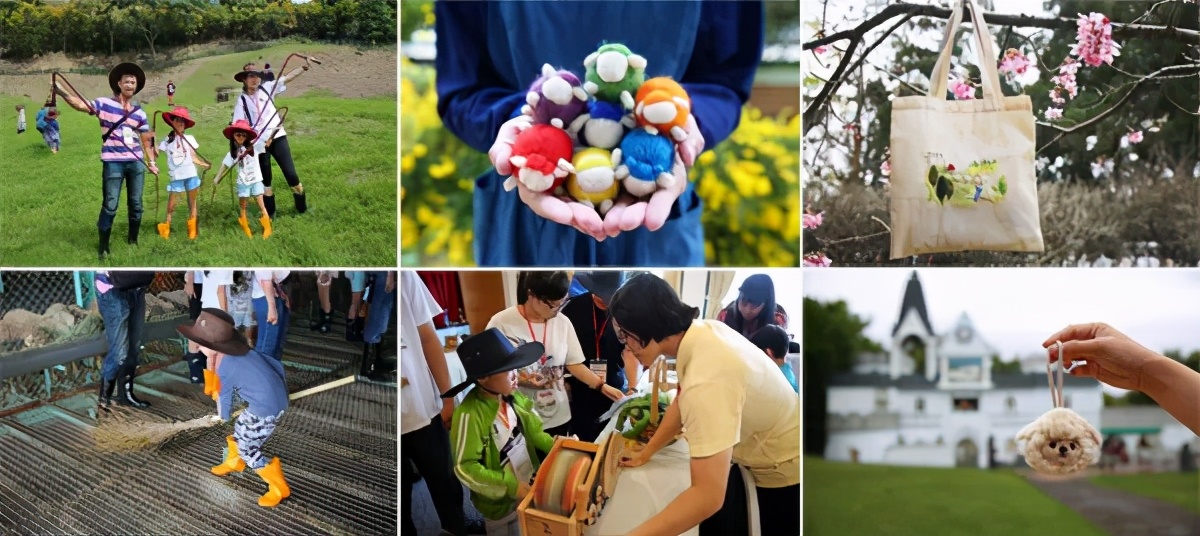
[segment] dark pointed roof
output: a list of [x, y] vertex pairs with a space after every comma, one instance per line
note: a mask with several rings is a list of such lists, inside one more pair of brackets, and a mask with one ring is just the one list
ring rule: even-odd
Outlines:
[[907, 314], [913, 313], [918, 314], [922, 324], [930, 335], [934, 334], [928, 315], [925, 304], [922, 287], [915, 270], [907, 284], [902, 303], [900, 313], [893, 329], [892, 335], [895, 336], [904, 320]]

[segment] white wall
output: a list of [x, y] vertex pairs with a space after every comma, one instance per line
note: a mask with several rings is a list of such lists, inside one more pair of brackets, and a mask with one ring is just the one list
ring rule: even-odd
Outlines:
[[859, 463], [883, 463], [886, 448], [895, 442], [896, 436], [895, 431], [850, 431], [831, 434], [828, 438], [824, 458], [831, 461], [851, 461], [851, 449], [859, 450]]
[[896, 445], [887, 449], [882, 463], [890, 465], [909, 466], [942, 467], [954, 467], [955, 463], [954, 447], [950, 445]]

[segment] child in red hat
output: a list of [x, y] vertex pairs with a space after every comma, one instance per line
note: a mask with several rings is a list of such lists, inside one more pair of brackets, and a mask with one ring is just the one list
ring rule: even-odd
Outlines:
[[223, 161], [220, 175], [227, 168], [233, 168], [237, 174], [236, 182], [241, 211], [238, 221], [246, 235], [252, 238], [253, 234], [248, 224], [246, 208], [250, 197], [254, 197], [262, 214], [259, 221], [263, 228], [263, 239], [268, 238], [272, 233], [271, 221], [266, 209], [263, 198], [264, 190], [262, 171], [254, 151], [254, 144], [257, 133], [246, 120], [240, 119], [224, 129], [224, 136], [234, 142], [233, 148]]
[[195, 239], [197, 235], [197, 196], [201, 183], [196, 166], [207, 169], [211, 166], [197, 155], [198, 143], [194, 137], [185, 133], [186, 129], [193, 127], [196, 122], [190, 118], [189, 110], [184, 107], [175, 107], [172, 111], [162, 113], [163, 117], [172, 128], [171, 133], [159, 145], [155, 151], [155, 160], [160, 152], [166, 152], [168, 159], [168, 168], [171, 179], [167, 186], [169, 195], [165, 222], [157, 224], [157, 233], [165, 239], [169, 238], [172, 216], [178, 195], [186, 193], [189, 215], [187, 222], [188, 239]]

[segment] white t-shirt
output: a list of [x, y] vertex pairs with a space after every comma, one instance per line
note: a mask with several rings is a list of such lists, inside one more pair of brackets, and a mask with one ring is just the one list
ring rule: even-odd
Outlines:
[[290, 274], [290, 270], [256, 270], [254, 274], [255, 283], [252, 285], [251, 298], [256, 299], [265, 297], [264, 291], [260, 282], [273, 280], [277, 282], [284, 280]]
[[203, 283], [201, 298], [201, 303], [203, 308], [221, 308], [218, 298], [218, 287], [225, 286], [226, 291], [233, 282], [233, 270], [209, 270], [206, 276], [203, 271], [196, 271], [194, 278], [194, 282]]
[[[286, 136], [286, 132], [282, 126], [282, 120], [273, 102], [278, 96], [286, 91], [286, 76], [281, 76], [275, 80], [263, 82], [252, 96], [242, 92], [236, 100], [233, 115], [233, 122], [243, 118], [248, 121], [259, 135], [255, 142], [256, 154], [265, 151], [265, 141], [274, 134], [275, 138]], [[277, 86], [272, 95], [272, 89]]]
[[400, 343], [400, 375], [409, 382], [401, 388], [401, 435], [426, 427], [434, 417], [440, 413], [442, 406], [440, 395], [424, 354], [418, 329], [420, 325], [431, 323], [433, 318], [442, 312], [441, 307], [415, 272], [401, 271], [399, 311]]
[[193, 136], [186, 134], [181, 137], [176, 135], [173, 142], [168, 142], [166, 138], [159, 144], [158, 151], [166, 153], [168, 166], [172, 180], [184, 180], [199, 176], [192, 156], [199, 145]]
[[488, 323], [487, 328], [496, 327], [508, 336], [531, 342], [540, 342], [546, 346], [546, 355], [542, 360], [519, 371], [519, 390], [533, 401], [536, 410], [543, 422], [544, 428], [553, 428], [567, 423], [572, 419], [564, 380], [565, 366], [584, 363], [584, 356], [572, 323], [561, 313], [546, 323], [536, 324], [527, 321], [514, 306], [495, 314]]
[[[246, 156], [236, 161], [235, 170], [238, 184], [246, 185], [263, 182], [263, 177], [257, 156]], [[227, 154], [223, 161], [224, 167], [230, 167], [235, 165], [235, 160], [233, 154]], [[256, 148], [256, 155], [261, 153]]]

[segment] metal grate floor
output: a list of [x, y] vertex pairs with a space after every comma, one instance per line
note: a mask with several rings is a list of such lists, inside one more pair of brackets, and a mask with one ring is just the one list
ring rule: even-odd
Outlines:
[[[216, 478], [208, 469], [221, 461], [224, 437], [232, 431], [228, 424], [185, 433], [156, 450], [132, 453], [97, 452], [91, 436], [95, 421], [95, 394], [80, 394], [0, 419], [0, 534], [271, 534], [323, 534], [346, 535], [397, 534], [397, 392], [395, 384], [362, 380], [294, 401], [264, 449], [264, 455], [280, 457], [292, 494], [276, 508], [260, 508], [256, 502], [267, 486], [252, 470]], [[355, 373], [360, 346], [298, 328], [289, 338], [285, 358], [289, 390], [295, 392]], [[179, 362], [137, 377], [138, 396], [153, 404], [148, 410], [118, 409], [114, 417], [147, 420], [185, 420], [213, 413], [213, 404], [189, 378], [186, 363]]]

